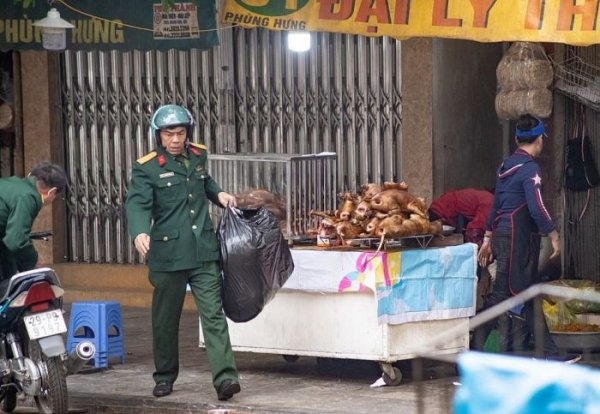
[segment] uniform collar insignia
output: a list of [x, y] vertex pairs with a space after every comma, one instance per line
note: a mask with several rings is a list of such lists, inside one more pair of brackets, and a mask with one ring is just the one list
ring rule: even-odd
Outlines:
[[200, 156], [201, 152], [200, 150], [192, 146], [189, 146], [189, 149], [194, 155], [199, 156]]
[[160, 167], [163, 167], [166, 163], [167, 161], [165, 155], [162, 154], [158, 156], [157, 161]]

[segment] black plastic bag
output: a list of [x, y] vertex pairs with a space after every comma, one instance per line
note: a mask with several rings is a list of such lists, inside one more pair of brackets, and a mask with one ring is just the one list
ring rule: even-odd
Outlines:
[[574, 114], [574, 128], [572, 138], [567, 141], [566, 174], [565, 183], [565, 187], [573, 191], [578, 192], [588, 191], [600, 183], [600, 176], [594, 160], [594, 151], [589, 136], [586, 135], [586, 120], [585, 107], [582, 105], [578, 105]]
[[593, 156], [593, 150], [589, 136], [587, 136], [569, 139], [567, 147], [568, 149], [567, 155], [566, 176], [565, 186], [572, 191], [585, 191], [597, 185], [600, 181], [600, 177]]
[[278, 219], [269, 211], [264, 208], [256, 209], [239, 209], [227, 206], [219, 223], [217, 233], [220, 244], [224, 283], [223, 298], [223, 308], [226, 316], [234, 322], [246, 322], [257, 316], [290, 276], [294, 268], [292, 256], [287, 242], [281, 232]]

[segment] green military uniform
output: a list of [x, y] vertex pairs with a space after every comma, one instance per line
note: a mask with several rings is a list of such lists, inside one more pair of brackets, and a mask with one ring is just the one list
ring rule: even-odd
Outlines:
[[151, 240], [147, 259], [150, 283], [154, 286], [152, 313], [154, 356], [156, 369], [154, 376], [155, 382], [166, 381], [173, 383], [177, 377], [179, 368], [178, 345], [179, 322], [187, 285], [191, 288], [200, 314], [203, 333], [215, 388], [226, 379], [237, 380], [238, 376], [232, 352], [226, 320], [222, 310], [222, 280], [220, 275], [218, 242], [208, 212], [208, 200], [219, 205], [217, 194], [222, 191], [206, 170], [207, 157], [206, 146], [190, 143], [186, 156], [174, 157], [161, 148], [137, 160], [133, 168], [126, 204], [127, 216], [130, 235], [134, 238], [141, 233], [149, 233]]
[[24, 271], [33, 269], [37, 263], [38, 255], [29, 237], [33, 223], [43, 205], [42, 198], [36, 187], [34, 178], [8, 177], [0, 180], [0, 279], [7, 279], [19, 271]]

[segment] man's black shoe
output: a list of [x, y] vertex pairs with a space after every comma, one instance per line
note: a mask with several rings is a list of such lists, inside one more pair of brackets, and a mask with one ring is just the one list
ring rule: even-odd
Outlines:
[[555, 355], [546, 357], [546, 360], [550, 361], [561, 362], [568, 364], [573, 364], [578, 362], [582, 359], [582, 355], [580, 354], [568, 354], [564, 355]]
[[217, 390], [218, 399], [222, 401], [228, 400], [232, 398], [234, 394], [239, 393], [241, 389], [239, 382], [228, 379], [225, 379], [219, 386]]
[[156, 397], [163, 397], [168, 395], [172, 393], [173, 384], [169, 382], [165, 381], [159, 381], [155, 386], [153, 390], [153, 395]]

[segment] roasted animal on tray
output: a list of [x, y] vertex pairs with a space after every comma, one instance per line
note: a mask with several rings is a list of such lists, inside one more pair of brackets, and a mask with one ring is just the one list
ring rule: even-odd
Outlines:
[[358, 203], [354, 211], [353, 210], [352, 218], [361, 222], [369, 219], [374, 213], [370, 206], [370, 202], [362, 198]]
[[404, 223], [404, 218], [400, 215], [395, 214], [387, 217], [381, 220], [380, 221], [374, 231], [374, 235], [378, 237], [382, 237], [382, 236], [390, 238], [398, 237], [402, 237], [408, 235], [407, 229]]
[[309, 214], [312, 216], [320, 217], [322, 219], [321, 222], [326, 224], [328, 226], [335, 227], [335, 225], [339, 220], [340, 222], [339, 215], [339, 210], [333, 211], [321, 211], [311, 210]]
[[336, 227], [328, 224], [324, 222], [321, 222], [319, 226], [318, 232], [318, 236], [324, 238], [331, 239], [329, 238], [334, 238], [336, 235]]
[[363, 185], [359, 194], [345, 192], [338, 195], [340, 199], [339, 209], [334, 212], [311, 211], [310, 215], [321, 217], [323, 224], [328, 228], [334, 228], [338, 237], [345, 239], [372, 237], [394, 238], [430, 234], [441, 234], [442, 230], [441, 222], [429, 222], [427, 215], [427, 208], [424, 199], [416, 197], [407, 191], [409, 186], [404, 182], [384, 182], [383, 186], [373, 183]]
[[406, 191], [395, 189], [389, 189], [376, 194], [371, 200], [371, 207], [375, 210], [392, 214], [406, 213], [410, 214], [413, 213], [427, 219], [427, 208], [423, 199], [422, 198], [418, 198]]
[[373, 218], [369, 219], [366, 225], [365, 230], [367, 234], [368, 237], [376, 237], [376, 236], [375, 232], [380, 223], [382, 219], [381, 219], [377, 217], [371, 217]]
[[349, 192], [344, 192], [346, 193], [341, 193], [337, 196], [342, 200], [342, 204], [340, 208], [339, 219], [342, 220], [350, 220], [358, 202], [357, 195]]
[[439, 236], [443, 234], [443, 225], [442, 220], [437, 220], [430, 222], [430, 230], [429, 232], [434, 235], [438, 235]]
[[392, 189], [396, 189], [404, 191], [408, 191], [408, 184], [403, 181], [399, 183], [393, 182], [384, 182], [383, 189], [384, 190]]
[[373, 183], [369, 183], [364, 185], [361, 187], [361, 194], [363, 199], [367, 201], [370, 201], [375, 195], [379, 193], [384, 190], [383, 189], [380, 185]]
[[[315, 211], [311, 209], [310, 215], [313, 216], [321, 217], [321, 224], [319, 228], [323, 228], [327, 229], [331, 228], [335, 229], [335, 234], [343, 239], [357, 238], [364, 233], [364, 230], [360, 223], [355, 220], [343, 220], [339, 217], [331, 212]], [[339, 210], [339, 216], [343, 213]]]
[[403, 181], [399, 183], [389, 181], [385, 181], [383, 186], [373, 183], [364, 184], [361, 188], [361, 199], [369, 201], [377, 194], [385, 190], [395, 189], [404, 191], [408, 191], [408, 185]]
[[337, 235], [343, 239], [354, 239], [359, 238], [363, 233], [363, 227], [350, 221], [340, 221], [335, 225]]

